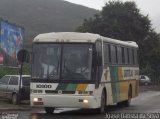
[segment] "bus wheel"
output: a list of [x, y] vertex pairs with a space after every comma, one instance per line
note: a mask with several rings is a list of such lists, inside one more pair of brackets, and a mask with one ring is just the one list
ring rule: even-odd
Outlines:
[[98, 108], [98, 113], [102, 113], [101, 114], [105, 113], [106, 103], [106, 95], [104, 89], [101, 95], [101, 105], [99, 109]]
[[128, 92], [128, 100], [124, 101], [124, 105], [125, 107], [129, 107], [131, 103], [132, 93], [131, 85]]
[[44, 108], [46, 113], [49, 114], [53, 114], [55, 108], [53, 107], [46, 107]]

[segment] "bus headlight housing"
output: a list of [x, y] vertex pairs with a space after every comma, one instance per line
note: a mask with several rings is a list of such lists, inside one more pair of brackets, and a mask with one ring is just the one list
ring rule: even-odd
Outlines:
[[42, 98], [38, 98], [37, 97], [33, 98], [33, 101], [36, 102], [41, 102], [42, 100]]
[[87, 104], [89, 101], [85, 99], [84, 98], [83, 103]]
[[79, 99], [79, 102], [86, 104], [90, 103], [89, 102], [87, 99]]

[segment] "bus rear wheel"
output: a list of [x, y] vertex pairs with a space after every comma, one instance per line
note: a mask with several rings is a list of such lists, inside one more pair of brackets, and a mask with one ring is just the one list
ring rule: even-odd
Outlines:
[[44, 108], [46, 113], [49, 114], [53, 114], [53, 113], [55, 109], [54, 107], [46, 107]]
[[125, 107], [129, 107], [131, 103], [132, 94], [132, 90], [131, 85], [128, 92], [128, 100], [124, 101], [124, 105]]

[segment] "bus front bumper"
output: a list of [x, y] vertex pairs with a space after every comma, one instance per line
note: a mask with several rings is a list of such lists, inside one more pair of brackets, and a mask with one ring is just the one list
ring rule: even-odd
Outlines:
[[31, 106], [36, 107], [52, 107], [69, 108], [96, 108], [100, 107], [100, 101], [99, 101], [93, 96], [87, 96], [71, 95], [42, 95], [44, 94], [40, 95], [35, 94], [37, 95], [35, 95], [31, 94], [30, 97]]

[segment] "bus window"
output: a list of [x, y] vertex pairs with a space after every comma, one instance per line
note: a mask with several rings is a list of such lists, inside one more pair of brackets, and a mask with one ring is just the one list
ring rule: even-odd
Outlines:
[[58, 79], [59, 77], [59, 71], [60, 67], [59, 69], [60, 55], [60, 45], [56, 44], [35, 44], [33, 47], [33, 52], [34, 60], [32, 66], [33, 64], [32, 76], [38, 78], [36, 77], [41, 78], [47, 78]]
[[135, 65], [138, 65], [138, 59], [137, 52], [138, 52], [135, 48], [134, 53], [134, 57]]
[[132, 50], [132, 57], [133, 63], [131, 64], [135, 64], [135, 59], [134, 56], [135, 58], [134, 49], [132, 49]]
[[106, 66], [108, 62], [109, 64], [110, 59], [110, 55], [109, 50], [110, 52], [109, 47], [109, 46], [110, 45], [106, 44], [104, 46], [104, 63]]
[[129, 64], [129, 49], [127, 48], [125, 48], [125, 64]]
[[117, 47], [117, 49], [118, 55], [117, 53], [118, 59], [118, 64], [122, 64], [122, 48], [121, 47]]
[[115, 61], [116, 59], [115, 63], [118, 64], [118, 49], [116, 45], [115, 48]]
[[108, 45], [108, 49], [109, 57], [109, 62], [110, 64], [112, 60], [111, 59], [111, 47], [112, 46]]
[[116, 64], [117, 60], [116, 55], [116, 47], [112, 45], [111, 46], [111, 62], [112, 64]]
[[122, 64], [125, 64], [125, 52], [124, 47], [121, 48], [122, 54]]
[[62, 63], [62, 79], [65, 80], [82, 80], [89, 80], [91, 79], [91, 75], [92, 59], [92, 45], [86, 44], [64, 44], [63, 48]]
[[129, 49], [129, 64], [133, 64], [133, 54], [132, 49]]

